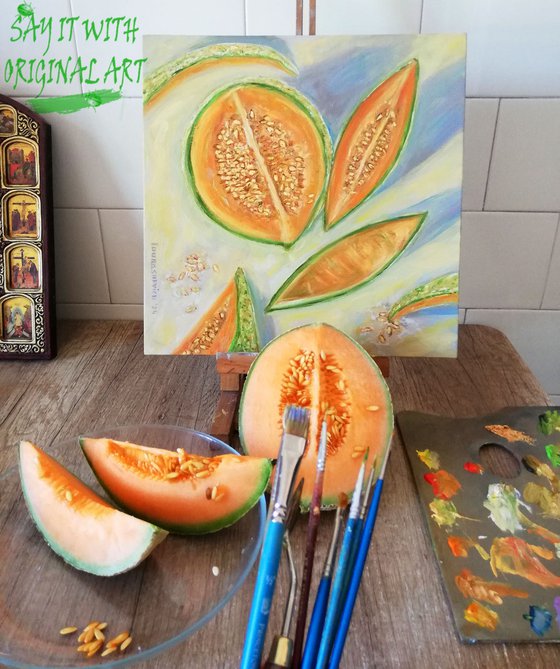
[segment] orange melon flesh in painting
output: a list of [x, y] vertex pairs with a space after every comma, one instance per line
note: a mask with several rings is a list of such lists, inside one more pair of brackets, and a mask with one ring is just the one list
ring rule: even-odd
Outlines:
[[263, 458], [226, 454], [209, 458], [107, 439], [82, 438], [80, 442], [84, 453], [98, 480], [115, 502], [130, 513], [175, 533], [188, 534], [202, 534], [216, 531], [234, 523], [255, 505], [267, 486], [271, 470], [270, 460]]
[[345, 294], [372, 280], [397, 259], [406, 246], [411, 242], [418, 232], [427, 214], [414, 214], [370, 225], [351, 233], [322, 249], [312, 256], [291, 275], [272, 298], [265, 310], [269, 311], [304, 306]]
[[458, 297], [457, 293], [429, 297], [417, 302], [411, 303], [394, 314], [391, 319], [394, 323], [409, 314], [423, 309], [430, 308], [447, 304], [456, 304], [458, 301]]
[[203, 108], [193, 123], [187, 144], [187, 169], [196, 195], [202, 207], [213, 220], [230, 231], [253, 240], [289, 246], [299, 237], [311, 220], [324, 190], [326, 174], [326, 134], [316, 110], [309, 111], [310, 105], [300, 94], [278, 82], [272, 83], [264, 80], [234, 85], [217, 93]]
[[265, 347], [253, 364], [245, 384], [240, 407], [239, 430], [243, 448], [249, 455], [277, 458], [282, 434], [282, 418], [286, 404], [294, 404], [310, 409], [310, 423], [307, 446], [299, 469], [298, 480], [304, 477], [301, 505], [304, 510], [309, 507], [315, 476], [320, 434], [323, 418], [327, 423], [327, 456], [322, 503], [324, 508], [337, 506], [341, 492], [351, 497], [359, 469], [368, 449], [366, 477], [375, 462], [388, 446], [392, 437], [393, 415], [389, 391], [378, 367], [364, 349], [342, 332], [328, 325], [319, 324], [300, 327], [278, 337]]
[[190, 332], [175, 349], [172, 353], [181, 355], [202, 354], [213, 355], [217, 353], [233, 351], [244, 352], [253, 352], [259, 349], [258, 335], [251, 291], [242, 268], [238, 268], [234, 276], [213, 304]]
[[336, 150], [327, 193], [325, 217], [325, 228], [332, 227], [358, 206], [381, 182], [396, 162], [409, 130], [416, 93], [418, 74], [418, 62], [413, 60], [384, 81], [367, 97], [358, 106], [344, 130]]
[[51, 548], [73, 567], [96, 575], [109, 576], [132, 569], [140, 562], [167, 536], [167, 532], [151, 524], [128, 515], [114, 508], [54, 459], [29, 441], [21, 441], [19, 447], [20, 473], [23, 494], [33, 520]]

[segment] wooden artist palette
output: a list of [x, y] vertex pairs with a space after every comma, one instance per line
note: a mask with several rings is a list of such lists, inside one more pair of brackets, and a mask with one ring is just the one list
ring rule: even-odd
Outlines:
[[559, 411], [559, 407], [508, 407], [488, 416], [458, 419], [407, 411], [397, 414], [397, 422], [412, 469], [459, 636], [463, 642], [487, 641], [510, 642], [560, 641], [560, 421], [541, 421], [546, 412]]

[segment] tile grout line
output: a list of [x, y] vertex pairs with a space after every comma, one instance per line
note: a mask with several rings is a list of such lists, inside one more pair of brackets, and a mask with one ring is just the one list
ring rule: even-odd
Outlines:
[[421, 4], [420, 21], [420, 25], [419, 32], [421, 35], [423, 30], [424, 8], [424, 0], [421, 0]]
[[543, 305], [549, 280], [552, 267], [552, 263], [555, 249], [557, 244], [560, 244], [560, 213], [557, 218], [557, 223], [554, 238], [551, 247], [548, 262], [548, 266], [543, 288], [540, 304], [540, 309], [543, 310]]
[[482, 211], [486, 211], [486, 207], [488, 191], [493, 159], [497, 133], [500, 112], [501, 106], [502, 98], [498, 98], [498, 104], [496, 112], [496, 117], [494, 125], [494, 129], [490, 153], [489, 160], [487, 176], [482, 206]]
[[250, 0], [244, 0], [243, 4], [244, 18], [244, 35], [247, 36], [248, 34], [248, 17], [247, 4]]
[[109, 297], [109, 304], [113, 304], [112, 300], [111, 289], [108, 272], [108, 265], [106, 255], [106, 247], [104, 239], [102, 226], [101, 221], [100, 210], [98, 207], [96, 210], [101, 241], [102, 243], [103, 256], [105, 272]]

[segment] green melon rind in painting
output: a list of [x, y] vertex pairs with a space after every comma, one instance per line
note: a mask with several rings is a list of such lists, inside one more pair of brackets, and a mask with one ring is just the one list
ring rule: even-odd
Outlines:
[[[188, 535], [199, 535], [213, 533], [232, 525], [242, 518], [249, 510], [255, 506], [266, 489], [272, 470], [272, 465], [270, 460], [263, 458], [262, 466], [259, 477], [255, 481], [253, 491], [246, 499], [241, 501], [239, 507], [234, 511], [226, 516], [217, 516], [213, 522], [199, 523], [194, 522], [180, 525], [165, 523], [164, 530], [172, 533]], [[96, 478], [107, 494], [119, 508], [139, 518], [139, 514], [130, 510], [114, 491], [108, 487], [97, 471], [94, 464], [88, 455], [86, 446], [87, 438], [79, 438], [80, 446]], [[150, 516], [148, 511], [140, 517], [148, 523], [156, 523], [156, 519]], [[177, 500], [181, 504], [184, 500]], [[159, 520], [160, 526], [162, 526], [161, 520]]]
[[399, 312], [407, 308], [416, 303], [419, 303], [425, 300], [447, 295], [454, 295], [458, 293], [458, 273], [452, 273], [438, 277], [420, 286], [405, 294], [401, 299], [394, 303], [388, 313], [388, 317], [389, 321], [394, 321], [398, 316]]
[[[419, 74], [419, 64], [417, 59], [413, 59], [388, 76], [362, 99], [355, 108], [345, 124], [340, 134], [337, 145], [337, 149], [349, 125], [356, 112], [367, 98], [388, 79], [393, 76], [413, 62], [415, 63], [415, 71], [414, 94], [411, 101], [410, 113], [409, 113], [399, 148], [392, 162], [388, 165], [386, 170], [379, 180], [375, 183], [372, 189], [353, 207], [339, 218], [329, 223], [327, 220], [327, 209], [324, 210], [324, 229], [328, 230], [335, 226], [351, 214], [367, 200], [368, 200], [385, 180], [393, 169], [398, 161], [405, 145], [412, 123], [415, 107], [418, 86]], [[336, 160], [336, 150], [335, 148], [334, 160]], [[331, 167], [331, 176], [333, 171]]]
[[293, 76], [297, 76], [298, 71], [294, 64], [279, 52], [269, 47], [255, 44], [228, 43], [230, 44], [215, 44], [192, 51], [170, 62], [164, 64], [145, 77], [143, 88], [144, 105], [148, 102], [177, 75], [189, 68], [205, 63], [210, 63], [214, 60], [218, 65], [222, 59], [237, 58], [257, 59], [269, 62], [271, 66], [277, 67]]
[[243, 269], [240, 267], [236, 270], [234, 278], [236, 287], [237, 302], [236, 309], [236, 331], [231, 343], [229, 350], [231, 352], [255, 352], [259, 350], [259, 339], [256, 321], [253, 297]]
[[[210, 98], [206, 100], [194, 119], [187, 133], [184, 151], [185, 158], [184, 165], [186, 176], [198, 204], [208, 217], [227, 231], [247, 240], [279, 246], [289, 249], [301, 236], [308, 228], [322, 207], [326, 194], [330, 162], [332, 155], [332, 141], [326, 125], [319, 112], [313, 104], [298, 91], [278, 80], [263, 78], [257, 78], [240, 81], [215, 91]], [[322, 188], [309, 215], [307, 223], [303, 228], [297, 238], [288, 243], [255, 237], [234, 229], [224, 222], [217, 218], [201, 196], [197, 187], [191, 156], [191, 150], [194, 132], [201, 117], [209, 107], [225, 94], [232, 90], [248, 86], [252, 86], [266, 88], [287, 97], [306, 114], [314, 126], [321, 141], [323, 162], [325, 167], [325, 177]]]
[[[321, 249], [309, 258], [292, 273], [274, 294], [269, 303], [265, 308], [266, 312], [307, 306], [318, 303], [351, 293], [373, 280], [383, 272], [398, 259], [416, 237], [427, 215], [427, 211], [421, 214], [412, 214], [378, 222], [351, 232]], [[336, 290], [329, 294], [292, 301], [283, 304], [279, 301], [282, 294], [301, 273], [316, 262], [321, 256], [349, 238], [363, 233], [377, 227], [390, 223], [413, 217], [418, 215], [418, 223], [403, 248], [389, 258], [387, 262], [378, 270], [362, 281], [347, 288]]]
[[[63, 548], [53, 535], [49, 533], [41, 521], [27, 487], [28, 483], [22, 475], [21, 456], [21, 447], [20, 449], [19, 470], [23, 496], [29, 512], [37, 528], [50, 548], [67, 563], [76, 569], [98, 576], [113, 576], [127, 571], [135, 567], [147, 557], [159, 543], [167, 537], [168, 532], [154, 524], [146, 522], [146, 529], [145, 540], [139, 547], [137, 552], [120, 563], [115, 563], [108, 566], [101, 566], [93, 561], [87, 562], [80, 560]], [[121, 513], [116, 508], [114, 513]], [[92, 494], [97, 495], [92, 489]], [[86, 487], [90, 487], [81, 482]], [[94, 550], [92, 547], [92, 555]]]

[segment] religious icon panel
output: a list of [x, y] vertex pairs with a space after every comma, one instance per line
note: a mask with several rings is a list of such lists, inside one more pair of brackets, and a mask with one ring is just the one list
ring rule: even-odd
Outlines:
[[0, 94], [0, 359], [52, 358], [56, 353], [54, 298], [54, 271], [52, 216], [51, 146], [50, 126], [40, 117], [18, 102]]
[[40, 206], [38, 197], [32, 192], [27, 193], [18, 191], [9, 195], [4, 198], [3, 210], [4, 222], [4, 233], [8, 239], [38, 239], [40, 235], [39, 226]]

